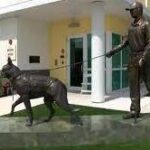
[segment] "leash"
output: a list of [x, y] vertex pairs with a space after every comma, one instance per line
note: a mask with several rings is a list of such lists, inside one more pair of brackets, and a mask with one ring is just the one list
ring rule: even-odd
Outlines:
[[[95, 59], [97, 59], [106, 55], [104, 54], [102, 55], [101, 55], [88, 59], [74, 63], [70, 64], [71, 65], [66, 65], [62, 66], [49, 69], [51, 71], [58, 70], [59, 69], [71, 67], [79, 64], [83, 64], [83, 63], [91, 61]], [[11, 86], [12, 90], [12, 101], [14, 101], [14, 96], [15, 92], [13, 88], [13, 86]]]
[[88, 62], [101, 57], [105, 56], [105, 54], [101, 55], [88, 59], [74, 63], [71, 64], [58, 67], [48, 69], [51, 71], [58, 70], [59, 69], [71, 67], [79, 64], [84, 64], [82, 63]]

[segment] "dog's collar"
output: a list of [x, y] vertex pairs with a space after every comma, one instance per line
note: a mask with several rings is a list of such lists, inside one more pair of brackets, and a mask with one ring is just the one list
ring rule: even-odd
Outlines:
[[16, 79], [20, 78], [21, 72], [19, 73], [13, 77], [10, 78], [10, 79], [12, 82]]

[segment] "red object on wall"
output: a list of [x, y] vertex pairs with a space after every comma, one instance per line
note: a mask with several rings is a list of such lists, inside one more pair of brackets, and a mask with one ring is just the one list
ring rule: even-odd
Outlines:
[[6, 96], [10, 94], [9, 92], [11, 87], [10, 83], [8, 82], [7, 82], [3, 85], [4, 93], [3, 92], [4, 96]]

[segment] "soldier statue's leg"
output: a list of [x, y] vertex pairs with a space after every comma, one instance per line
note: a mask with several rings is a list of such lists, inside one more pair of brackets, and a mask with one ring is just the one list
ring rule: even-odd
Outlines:
[[138, 64], [138, 60], [136, 60], [133, 65], [133, 61], [132, 63], [129, 63], [128, 70], [129, 84], [130, 92], [131, 104], [130, 109], [130, 113], [122, 117], [125, 119], [134, 118], [134, 117], [138, 118], [140, 113], [140, 68]]

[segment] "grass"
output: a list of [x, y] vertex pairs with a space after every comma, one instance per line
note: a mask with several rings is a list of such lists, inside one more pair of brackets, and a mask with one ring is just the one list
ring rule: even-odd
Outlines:
[[[73, 107], [78, 108], [80, 109], [78, 113], [80, 114], [78, 115], [108, 115], [121, 114], [125, 113], [123, 111], [119, 111], [111, 110], [96, 108], [87, 107], [79, 106], [75, 106]], [[33, 108], [34, 118], [39, 118], [45, 116], [47, 116], [49, 112], [48, 111], [45, 105], [43, 104], [38, 106], [37, 106]], [[65, 116], [69, 115], [69, 113], [63, 110], [56, 105], [54, 105], [54, 109], [56, 110], [55, 116]], [[21, 117], [26, 116], [26, 112], [25, 110], [21, 110], [23, 111], [15, 112], [14, 117]]]
[[[55, 147], [47, 147], [43, 148], [38, 147], [28, 148], [16, 148], [12, 150], [146, 150], [150, 149], [150, 140], [144, 140], [137, 142], [133, 141], [126, 143], [118, 143], [112, 144], [114, 143], [107, 145], [108, 144], [93, 145], [89, 145], [75, 146], [71, 146]], [[7, 150], [11, 150], [9, 149], [4, 149]], [[1, 148], [0, 150], [2, 150]]]

